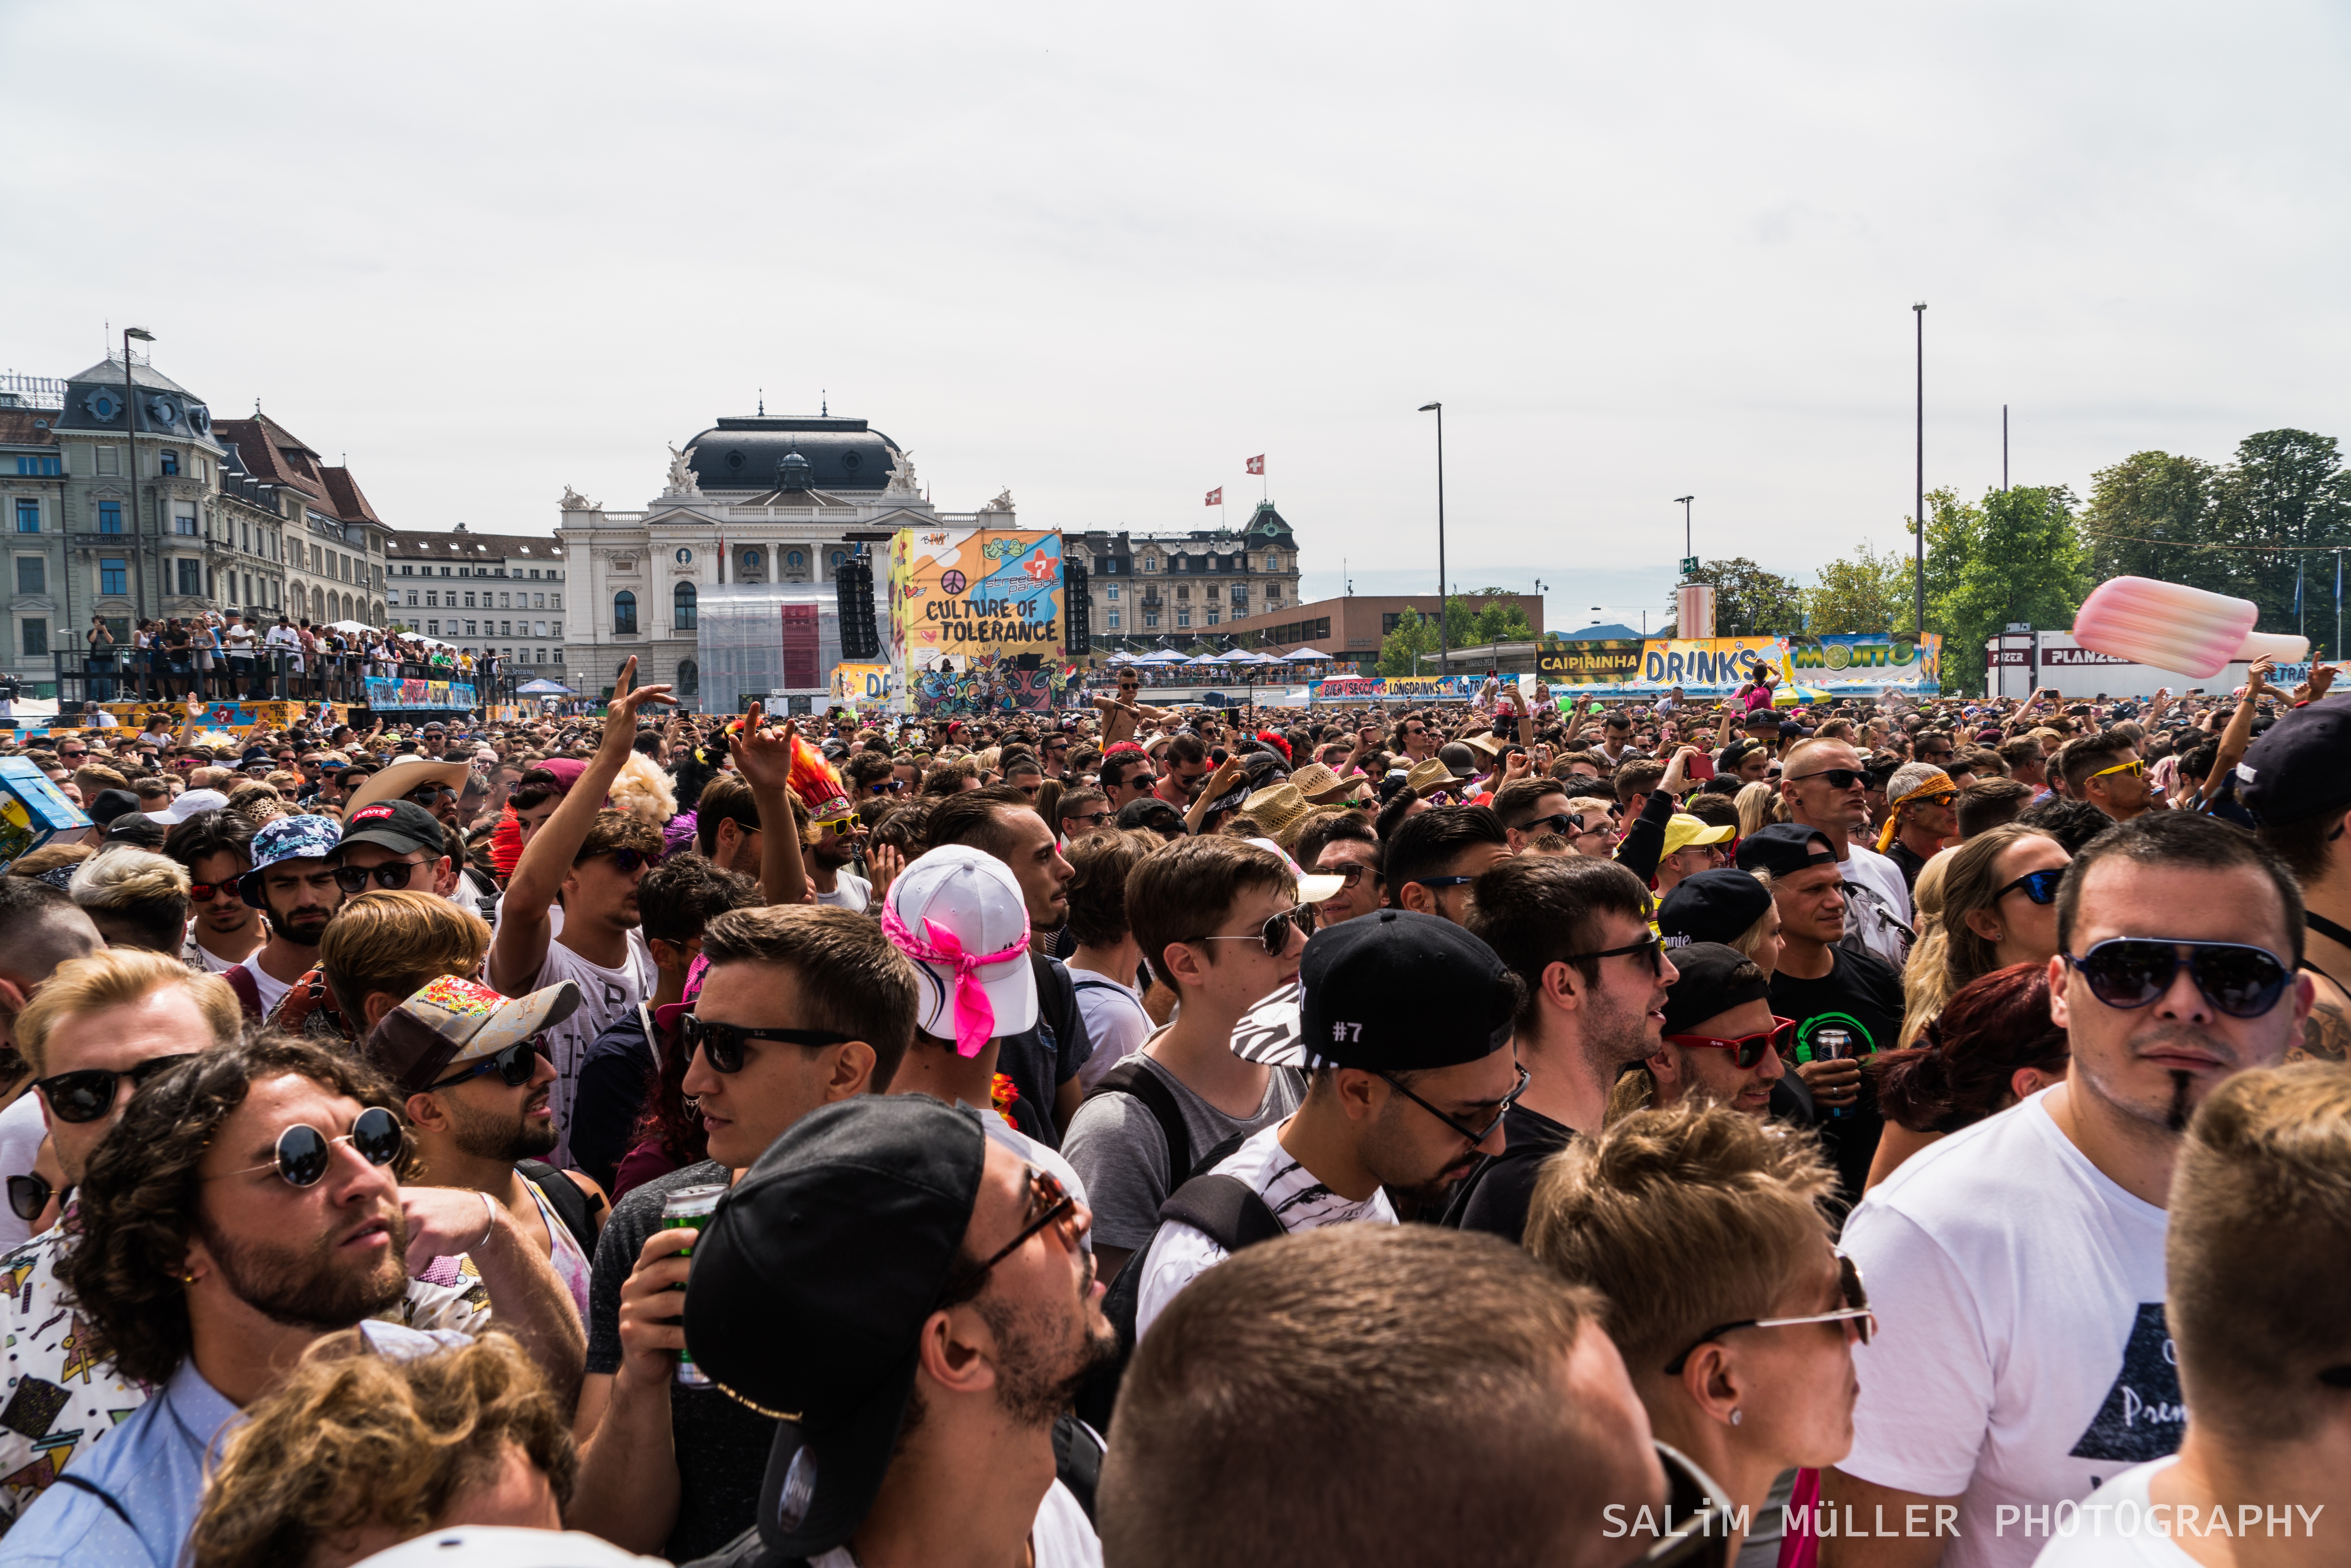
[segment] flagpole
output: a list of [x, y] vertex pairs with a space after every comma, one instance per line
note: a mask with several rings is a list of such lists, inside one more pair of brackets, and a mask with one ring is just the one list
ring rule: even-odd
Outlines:
[[2335, 591], [2335, 660], [2339, 663], [2343, 657], [2343, 550], [2339, 548], [2335, 550], [2336, 557]]
[[2295, 607], [2297, 617], [2297, 633], [2306, 636], [2306, 615], [2304, 601], [2304, 579], [2306, 556], [2298, 555]]

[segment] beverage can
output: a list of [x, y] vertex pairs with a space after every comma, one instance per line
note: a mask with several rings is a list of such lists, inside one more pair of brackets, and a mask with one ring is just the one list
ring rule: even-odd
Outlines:
[[[1822, 1029], [1814, 1032], [1810, 1042], [1813, 1058], [1823, 1061], [1847, 1059], [1854, 1055], [1852, 1033], [1844, 1028], [1831, 1027]], [[1844, 1118], [1852, 1115], [1851, 1106], [1831, 1108], [1832, 1118]]]
[[[727, 1190], [725, 1186], [713, 1184], [682, 1187], [668, 1193], [664, 1199], [662, 1215], [662, 1228], [665, 1229], [686, 1228], [698, 1232], [705, 1228], [718, 1202]], [[689, 1352], [681, 1349], [677, 1354], [676, 1384], [696, 1388], [712, 1386], [712, 1380], [696, 1366]], [[694, 1249], [690, 1245], [675, 1255], [689, 1258]], [[683, 1291], [684, 1286], [672, 1287]]]

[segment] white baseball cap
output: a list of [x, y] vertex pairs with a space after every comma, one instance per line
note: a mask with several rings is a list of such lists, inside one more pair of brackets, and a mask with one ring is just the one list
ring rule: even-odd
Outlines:
[[201, 811], [225, 809], [229, 803], [226, 795], [209, 788], [185, 791], [172, 800], [172, 804], [164, 810], [143, 813], [149, 820], [168, 826], [177, 825]]
[[664, 1560], [631, 1553], [587, 1532], [474, 1525], [464, 1525], [432, 1531], [363, 1559], [364, 1568], [669, 1568]]
[[[926, 1035], [956, 1040], [962, 1055], [977, 1055], [988, 1039], [1020, 1033], [1035, 1026], [1040, 1013], [1037, 988], [1027, 945], [1029, 932], [1024, 895], [1008, 865], [969, 845], [947, 845], [925, 852], [892, 883], [885, 903], [883, 928], [893, 942], [913, 960], [922, 983], [918, 1028]], [[982, 1022], [971, 1005], [983, 996], [991, 1013], [983, 1034], [972, 1033]], [[993, 959], [973, 966], [971, 958]]]
[[1344, 877], [1338, 874], [1305, 872], [1273, 839], [1253, 838], [1245, 841], [1281, 859], [1297, 881], [1297, 900], [1302, 904], [1317, 904], [1333, 896], [1345, 885]]

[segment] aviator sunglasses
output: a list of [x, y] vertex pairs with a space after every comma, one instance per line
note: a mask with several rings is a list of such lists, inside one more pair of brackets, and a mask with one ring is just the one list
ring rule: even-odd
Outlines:
[[2126, 1010], [2150, 1006], [2168, 990], [2183, 963], [2203, 999], [2220, 1014], [2240, 1019], [2263, 1017], [2274, 1008], [2291, 979], [2291, 973], [2278, 958], [2264, 949], [2242, 944], [2122, 937], [2099, 942], [2085, 956], [2061, 955], [2067, 965], [2081, 973], [2092, 994], [2105, 1006]]

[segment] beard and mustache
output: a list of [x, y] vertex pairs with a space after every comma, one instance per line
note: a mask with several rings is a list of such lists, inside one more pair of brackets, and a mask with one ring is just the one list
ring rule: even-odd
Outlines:
[[381, 1313], [401, 1301], [407, 1288], [405, 1222], [397, 1206], [382, 1211], [390, 1228], [390, 1248], [371, 1267], [360, 1268], [335, 1258], [335, 1249], [349, 1227], [324, 1234], [309, 1243], [234, 1242], [200, 1218], [198, 1228], [225, 1279], [237, 1297], [277, 1323], [325, 1333], [347, 1328]]

